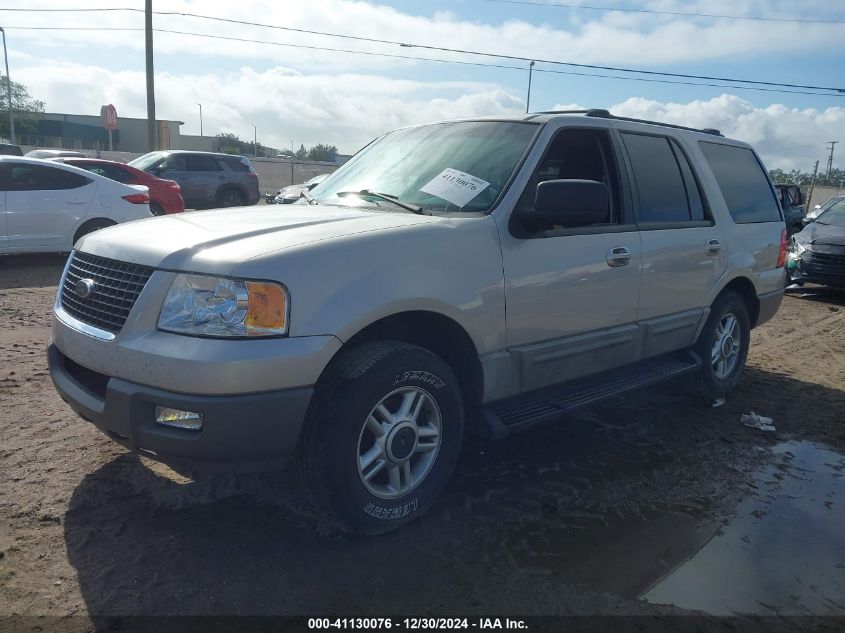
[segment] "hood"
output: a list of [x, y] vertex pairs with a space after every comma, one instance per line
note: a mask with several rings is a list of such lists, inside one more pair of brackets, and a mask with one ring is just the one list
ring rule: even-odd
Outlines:
[[818, 222], [812, 222], [796, 235], [796, 239], [803, 244], [845, 246], [845, 226], [819, 224]]
[[338, 239], [361, 233], [440, 222], [443, 218], [344, 206], [312, 205], [291, 205], [282, 210], [273, 205], [186, 212], [122, 224], [89, 234], [78, 242], [76, 248], [87, 253], [158, 268], [229, 275], [233, 268], [244, 261], [265, 254], [323, 240]]

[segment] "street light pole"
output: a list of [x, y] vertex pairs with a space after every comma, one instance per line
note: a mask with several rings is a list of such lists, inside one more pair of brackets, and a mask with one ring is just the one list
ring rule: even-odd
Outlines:
[[258, 158], [257, 145], [257, 129], [255, 125], [256, 124], [253, 124], [254, 132], [254, 157]]
[[529, 66], [529, 75], [527, 96], [526, 105], [526, 113], [530, 112], [529, 111], [530, 103], [531, 83], [532, 79], [533, 68], [536, 62], [532, 60]]
[[16, 139], [12, 109], [11, 88], [11, 84], [9, 74], [8, 56], [7, 51], [5, 33], [4, 29], [0, 26], [0, 33], [2, 33], [4, 54], [6, 75], [7, 102], [9, 114], [10, 140], [11, 144], [16, 144]]
[[200, 135], [202, 138], [203, 134], [203, 127], [202, 108], [202, 104], [198, 102], [196, 103], [199, 107], [200, 128]]

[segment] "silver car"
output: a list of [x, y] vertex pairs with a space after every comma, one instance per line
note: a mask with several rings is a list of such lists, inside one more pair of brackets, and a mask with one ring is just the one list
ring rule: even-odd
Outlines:
[[129, 165], [162, 178], [175, 181], [179, 184], [186, 208], [202, 209], [254, 205], [260, 200], [260, 189], [258, 176], [247, 157], [218, 153], [175, 150], [151, 152], [141, 156], [130, 162]]
[[568, 411], [675, 376], [691, 375], [707, 398], [726, 396], [740, 381], [753, 328], [773, 317], [783, 300], [786, 229], [773, 186], [753, 149], [718, 133], [616, 117], [601, 109], [443, 122], [400, 129], [376, 139], [309, 195], [280, 214], [264, 206], [163, 217], [99, 231], [82, 239], [69, 260], [56, 301], [49, 364], [55, 386], [69, 406], [125, 447], [180, 467], [266, 468], [294, 457], [303, 486], [329, 519], [342, 529], [371, 534], [391, 530], [421, 515], [436, 499], [456, 463], [465, 432], [500, 438], [544, 422], [555, 423]]

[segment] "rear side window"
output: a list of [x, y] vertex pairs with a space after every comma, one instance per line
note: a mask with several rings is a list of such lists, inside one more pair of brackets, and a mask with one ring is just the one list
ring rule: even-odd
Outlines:
[[221, 171], [221, 168], [217, 161], [213, 158], [208, 156], [188, 156], [186, 160], [186, 165], [187, 171], [199, 171], [212, 172]]
[[730, 214], [736, 223], [782, 222], [782, 218], [777, 201], [762, 166], [755, 155], [750, 149], [701, 141], [699, 145], [710, 167], [721, 190]]
[[704, 214], [702, 200], [690, 167], [679, 147], [667, 137], [627, 133], [622, 134], [634, 175], [639, 203], [638, 223], [674, 223], [704, 220]]
[[38, 165], [27, 165], [12, 165], [4, 166], [2, 177], [3, 189], [10, 191], [31, 191], [64, 190], [75, 189], [89, 184], [93, 180], [81, 175], [60, 169]]

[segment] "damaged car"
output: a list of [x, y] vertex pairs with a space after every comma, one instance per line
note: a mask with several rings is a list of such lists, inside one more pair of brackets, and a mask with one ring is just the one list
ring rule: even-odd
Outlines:
[[789, 281], [801, 285], [805, 283], [814, 283], [832, 287], [845, 288], [845, 198], [834, 204], [814, 219], [809, 219], [804, 229], [791, 238], [787, 260], [787, 266]]

